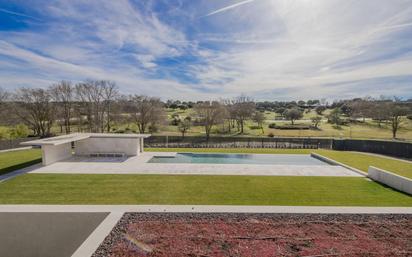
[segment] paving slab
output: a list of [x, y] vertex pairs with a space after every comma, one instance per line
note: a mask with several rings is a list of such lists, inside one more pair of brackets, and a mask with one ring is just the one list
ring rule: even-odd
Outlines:
[[41, 212], [2, 212], [0, 215], [0, 256], [5, 257], [67, 257], [71, 256], [82, 243], [96, 228], [109, 213], [95, 213], [91, 212], [85, 213]]
[[30, 173], [41, 173], [80, 174], [163, 174], [186, 175], [244, 175], [267, 176], [318, 176], [360, 177], [364, 176], [342, 166], [326, 165], [270, 165], [266, 164], [262, 165], [252, 164], [206, 164], [184, 163], [147, 163], [154, 156], [172, 156], [177, 153], [161, 153], [152, 152], [145, 153], [140, 156], [123, 159], [115, 159], [76, 157], [32, 170]]

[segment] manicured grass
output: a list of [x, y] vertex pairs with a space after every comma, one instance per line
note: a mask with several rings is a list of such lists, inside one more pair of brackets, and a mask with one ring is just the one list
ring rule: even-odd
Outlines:
[[26, 174], [0, 184], [0, 204], [181, 204], [204, 205], [278, 205], [319, 206], [412, 206], [412, 197], [398, 192], [363, 178], [349, 177], [282, 177], [234, 176], [140, 175], [89, 175], [67, 174]]
[[316, 150], [315, 152], [345, 164], [363, 171], [367, 172], [369, 166], [374, 166], [397, 174], [405, 177], [412, 178], [412, 163], [400, 160], [394, 160], [394, 159], [377, 156], [356, 152], [339, 151], [323, 150]]
[[17, 151], [7, 152], [0, 153], [0, 175], [29, 166], [37, 163], [41, 162], [41, 151], [38, 149], [31, 149], [29, 150], [21, 150]]
[[315, 150], [311, 149], [279, 149], [257, 148], [145, 148], [145, 151], [160, 152], [194, 152], [217, 153], [241, 153], [262, 154], [309, 154]]

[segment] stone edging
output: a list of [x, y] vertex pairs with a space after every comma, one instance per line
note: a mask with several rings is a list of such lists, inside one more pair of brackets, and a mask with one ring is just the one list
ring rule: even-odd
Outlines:
[[329, 158], [316, 153], [313, 153], [312, 151], [311, 155], [312, 157], [320, 160], [332, 165], [336, 165], [344, 167], [357, 173], [361, 175], [366, 177], [367, 175], [366, 173], [360, 170], [347, 165]]

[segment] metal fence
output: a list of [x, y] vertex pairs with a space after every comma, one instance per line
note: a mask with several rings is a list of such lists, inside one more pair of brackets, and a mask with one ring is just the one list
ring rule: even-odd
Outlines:
[[307, 138], [278, 138], [246, 137], [210, 137], [208, 141], [203, 137], [188, 136], [183, 138], [178, 136], [151, 136], [145, 140], [145, 146], [148, 147], [193, 148], [276, 148], [299, 149], [310, 149], [325, 148], [330, 149], [332, 146], [332, 139]]
[[[180, 136], [151, 136], [145, 140], [145, 147], [152, 147], [187, 148], [272, 148], [295, 149], [315, 149], [319, 148], [346, 151], [357, 151], [374, 153], [403, 158], [412, 159], [412, 143], [395, 141], [373, 140], [340, 139], [318, 138], [304, 138], [282, 137], [275, 137], [271, 138], [267, 137], [210, 137], [208, 142], [205, 137], [193, 136], [187, 136], [183, 138]], [[31, 136], [31, 138], [16, 139], [10, 140], [0, 140], [0, 150], [23, 147], [19, 143], [31, 140], [38, 139]]]
[[334, 139], [332, 149], [336, 150], [349, 151], [355, 151], [375, 153], [380, 154], [403, 158], [412, 159], [412, 143], [395, 141], [373, 140], [364, 140], [344, 139], [340, 140], [338, 139]]

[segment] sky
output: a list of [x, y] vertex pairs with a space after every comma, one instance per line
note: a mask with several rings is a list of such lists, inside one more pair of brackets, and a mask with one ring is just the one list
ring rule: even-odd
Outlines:
[[203, 100], [235, 97], [242, 94], [258, 100], [339, 99], [358, 97], [395, 96], [412, 99], [412, 0], [139, 0], [0, 0], [0, 88], [11, 90], [21, 87], [47, 87], [61, 80], [83, 81], [87, 79], [114, 80], [123, 94], [143, 94], [160, 97], [164, 99]]

